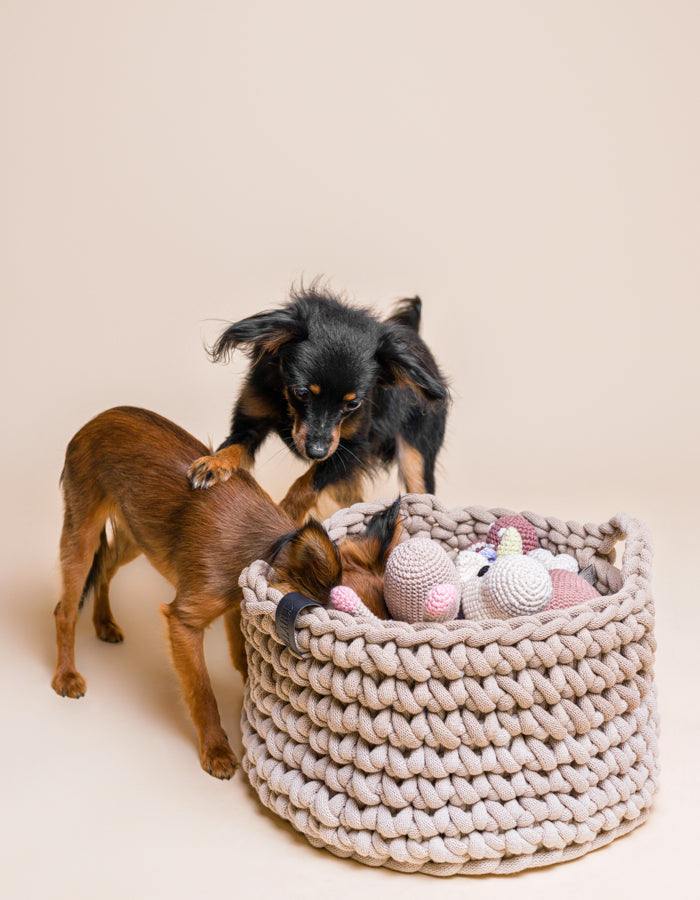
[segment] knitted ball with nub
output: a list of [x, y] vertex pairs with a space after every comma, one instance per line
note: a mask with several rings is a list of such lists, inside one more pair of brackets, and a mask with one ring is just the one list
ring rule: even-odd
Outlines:
[[384, 578], [384, 596], [387, 608], [392, 618], [410, 623], [422, 621], [447, 621], [454, 618], [459, 607], [460, 583], [455, 565], [442, 547], [435, 541], [418, 538], [403, 542], [394, 549], [387, 560]]
[[499, 558], [484, 576], [483, 596], [486, 608], [494, 618], [505, 618], [538, 613], [547, 606], [552, 596], [552, 583], [548, 573], [537, 561], [521, 555], [511, 555]]
[[520, 515], [506, 515], [498, 518], [490, 527], [487, 536], [487, 542], [494, 546], [498, 546], [501, 530], [512, 526], [518, 531], [522, 539], [522, 552], [526, 553], [539, 547], [539, 540], [534, 526], [526, 519]]
[[465, 618], [482, 619], [501, 619], [537, 613], [546, 607], [552, 596], [552, 583], [549, 573], [538, 561], [522, 554], [522, 537], [515, 527], [508, 527], [503, 530], [498, 544], [496, 561], [489, 566], [480, 554], [469, 550], [460, 553], [457, 560], [457, 567], [462, 579], [462, 607]]

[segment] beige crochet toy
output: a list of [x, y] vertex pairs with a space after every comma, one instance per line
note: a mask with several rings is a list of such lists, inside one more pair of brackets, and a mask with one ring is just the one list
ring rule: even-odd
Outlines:
[[[386, 605], [392, 619], [413, 623], [421, 621], [448, 621], [456, 617], [460, 604], [461, 582], [455, 566], [446, 552], [437, 542], [422, 538], [414, 538], [398, 545], [392, 552], [387, 561], [384, 578], [384, 597]], [[331, 591], [330, 603], [332, 607], [355, 615], [375, 618], [352, 588], [340, 585]]]

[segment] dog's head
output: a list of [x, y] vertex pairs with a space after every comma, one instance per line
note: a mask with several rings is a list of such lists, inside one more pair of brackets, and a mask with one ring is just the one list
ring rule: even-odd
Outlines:
[[400, 386], [409, 388], [427, 402], [446, 400], [447, 390], [434, 359], [411, 325], [411, 316], [405, 314], [382, 322], [366, 309], [351, 307], [333, 295], [313, 288], [293, 294], [290, 302], [282, 308], [256, 314], [228, 327], [219, 338], [211, 352], [215, 361], [227, 358], [234, 349], [241, 347], [259, 364], [272, 363], [278, 367], [292, 423], [292, 436], [298, 453], [311, 460], [322, 460], [334, 453], [341, 439], [362, 431], [369, 422], [373, 391], [379, 386]]
[[342, 562], [342, 585], [352, 588], [374, 615], [384, 619], [390, 617], [384, 600], [384, 574], [387, 560], [391, 552], [398, 543], [401, 531], [400, 498], [397, 498], [390, 506], [371, 517], [363, 534], [345, 539], [338, 545]]
[[275, 586], [282, 591], [299, 590], [324, 604], [328, 603], [331, 589], [340, 584], [352, 588], [376, 616], [385, 619], [389, 616], [384, 599], [384, 573], [388, 556], [399, 541], [401, 528], [400, 497], [389, 506], [371, 517], [363, 534], [347, 536], [336, 546], [320, 523], [312, 518], [299, 528], [280, 537], [271, 547], [267, 559], [274, 567], [276, 575]]
[[277, 577], [275, 586], [283, 590], [298, 590], [324, 604], [328, 602], [331, 589], [341, 583], [343, 569], [340, 552], [318, 520], [311, 518], [299, 528], [280, 537], [271, 547], [267, 556], [269, 562], [274, 566]]

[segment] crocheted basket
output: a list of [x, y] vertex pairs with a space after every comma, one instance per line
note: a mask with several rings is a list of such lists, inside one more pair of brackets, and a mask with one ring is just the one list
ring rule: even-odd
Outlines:
[[[650, 591], [651, 549], [646, 527], [622, 515], [603, 525], [583, 525], [522, 513], [534, 526], [544, 548], [575, 554], [581, 566], [594, 564], [601, 598], [578, 607], [504, 621], [431, 623], [361, 622], [342, 612], [317, 607], [298, 616], [297, 642], [305, 656], [299, 660], [280, 641], [275, 632], [275, 608], [281, 593], [268, 585], [269, 567], [259, 560], [242, 572], [242, 624], [249, 666], [242, 717], [243, 768], [263, 804], [288, 821], [314, 845], [370, 865], [437, 875], [508, 873], [578, 857], [635, 828], [647, 818], [657, 784], [657, 717], [654, 679], [654, 606]], [[431, 496], [409, 495], [403, 501], [405, 538], [424, 530], [452, 553], [485, 536], [492, 521], [510, 510], [468, 507], [449, 511]], [[360, 532], [383, 504], [363, 503], [338, 512], [325, 524], [334, 540]], [[625, 540], [621, 571], [614, 567], [614, 543]]]

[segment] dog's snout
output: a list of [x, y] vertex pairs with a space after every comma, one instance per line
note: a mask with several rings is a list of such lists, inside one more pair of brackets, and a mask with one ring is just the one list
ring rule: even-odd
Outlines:
[[316, 440], [307, 442], [306, 447], [306, 454], [312, 459], [319, 460], [324, 458], [328, 455], [329, 443]]

